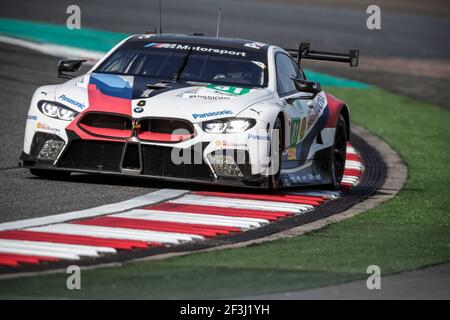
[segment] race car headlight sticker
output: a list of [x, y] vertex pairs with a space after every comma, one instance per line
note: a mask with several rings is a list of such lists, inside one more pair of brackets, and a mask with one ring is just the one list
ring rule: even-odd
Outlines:
[[79, 113], [69, 108], [59, 104], [53, 102], [45, 101], [39, 101], [38, 106], [39, 110], [44, 114], [52, 118], [60, 119], [61, 120], [70, 121], [74, 119]]
[[252, 119], [221, 119], [219, 120], [215, 120], [203, 123], [203, 130], [208, 133], [220, 134], [223, 133], [240, 133], [245, 131], [249, 129], [255, 125], [256, 121]]

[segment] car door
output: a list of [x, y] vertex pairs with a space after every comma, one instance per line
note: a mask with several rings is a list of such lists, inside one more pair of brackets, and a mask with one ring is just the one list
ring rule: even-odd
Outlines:
[[301, 92], [297, 90], [292, 78], [304, 78], [304, 74], [295, 61], [291, 57], [284, 53], [278, 52], [275, 57], [275, 61], [277, 74], [277, 91], [285, 111], [289, 116], [290, 128], [289, 143], [287, 147], [287, 160], [299, 160], [296, 146], [302, 141], [306, 134], [307, 130], [308, 120], [313, 102], [309, 93]]

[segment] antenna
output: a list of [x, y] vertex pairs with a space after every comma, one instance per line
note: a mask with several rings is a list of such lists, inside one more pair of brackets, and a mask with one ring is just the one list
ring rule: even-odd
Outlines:
[[162, 34], [162, 5], [161, 1], [163, 0], [159, 0], [159, 33]]
[[217, 28], [216, 33], [216, 37], [219, 37], [220, 26], [221, 18], [221, 10], [223, 9], [219, 8], [218, 15]]

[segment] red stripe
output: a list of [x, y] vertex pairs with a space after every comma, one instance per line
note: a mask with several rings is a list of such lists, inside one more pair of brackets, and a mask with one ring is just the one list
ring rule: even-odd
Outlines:
[[40, 256], [24, 255], [17, 254], [3, 253], [0, 252], [0, 265], [18, 266], [19, 261], [20, 262], [22, 263], [37, 264], [41, 261], [47, 261], [51, 262], [58, 261], [60, 260], [57, 258]]
[[215, 206], [197, 205], [184, 204], [172, 203], [166, 202], [168, 203], [163, 203], [144, 207], [144, 209], [151, 210], [155, 210], [175, 212], [195, 213], [200, 214], [220, 215], [247, 218], [260, 218], [270, 220], [275, 220], [281, 217], [284, 217], [288, 215], [292, 215], [292, 213], [287, 212], [271, 211], [267, 211], [247, 209], [227, 208]]
[[358, 155], [354, 154], [347, 154], [346, 156], [346, 160], [361, 162], [361, 158]]
[[2, 258], [0, 255], [0, 265], [12, 267], [16, 267], [19, 266], [17, 260], [9, 258]]
[[347, 183], [345, 182], [341, 182], [340, 187], [344, 189], [347, 189], [353, 187], [353, 184]]
[[140, 140], [153, 141], [174, 142], [179, 142], [185, 140], [191, 139], [193, 136], [193, 134], [170, 134], [154, 132], [147, 131], [145, 132], [138, 132], [137, 135]]
[[[40, 232], [21, 230], [11, 230], [0, 232], [0, 238], [7, 239], [38, 241], [83, 245], [102, 246], [118, 249], [130, 250], [134, 248], [146, 248], [150, 245], [143, 241], [117, 239], [99, 238], [88, 236], [70, 235], [54, 233]], [[160, 245], [157, 242], [156, 245]]]
[[353, 169], [345, 169], [344, 171], [344, 175], [357, 176], [361, 176], [361, 171]]
[[216, 192], [200, 191], [198, 192], [193, 192], [193, 194], [207, 196], [215, 196], [225, 198], [231, 198], [251, 200], [271, 201], [276, 202], [284, 202], [309, 205], [317, 206], [325, 200], [321, 197], [306, 196], [294, 195], [276, 195], [254, 194], [236, 193]]
[[216, 236], [220, 234], [228, 234], [231, 232], [236, 232], [241, 231], [239, 228], [233, 227], [196, 224], [173, 222], [159, 221], [140, 219], [116, 217], [99, 217], [91, 219], [83, 220], [71, 222], [77, 224], [124, 228], [159, 231], [193, 234], [205, 236]]

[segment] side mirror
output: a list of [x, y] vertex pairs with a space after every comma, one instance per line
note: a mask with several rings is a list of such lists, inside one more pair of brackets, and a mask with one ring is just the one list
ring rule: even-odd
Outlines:
[[58, 77], [61, 78], [70, 79], [74, 77], [64, 73], [62, 72], [74, 72], [78, 71], [81, 66], [81, 64], [87, 61], [88, 60], [60, 60], [58, 64]]
[[304, 79], [292, 78], [293, 81], [297, 90], [301, 92], [304, 92], [311, 93], [315, 96], [317, 94], [321, 91], [321, 86], [319, 82], [309, 81]]

